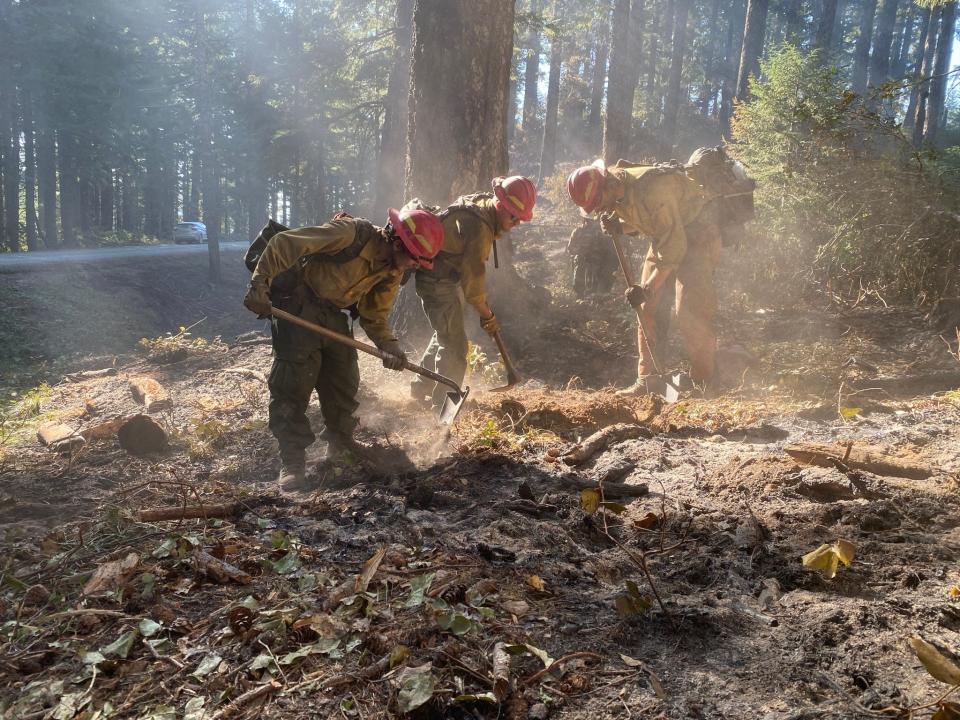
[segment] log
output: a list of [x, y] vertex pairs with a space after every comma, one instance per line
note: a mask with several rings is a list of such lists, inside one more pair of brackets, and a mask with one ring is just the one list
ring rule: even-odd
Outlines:
[[145, 406], [145, 411], [149, 413], [172, 408], [172, 403], [168, 393], [158, 381], [150, 377], [144, 376], [129, 378], [129, 386], [134, 399]]
[[784, 452], [800, 462], [825, 467], [836, 467], [837, 461], [848, 468], [867, 471], [878, 475], [916, 479], [925, 479], [934, 475], [936, 470], [926, 465], [911, 463], [886, 454], [882, 450], [875, 448], [862, 448], [841, 444], [834, 445], [809, 442], [799, 442], [786, 447]]
[[236, 515], [240, 507], [238, 503], [225, 503], [208, 505], [165, 507], [141, 510], [138, 513], [138, 521], [143, 522], [151, 522], [172, 520], [195, 519], [228, 518]]
[[72, 383], [81, 382], [87, 380], [117, 375], [117, 369], [113, 367], [96, 370], [92, 370], [82, 371], [65, 375], [65, 380]]
[[[630, 499], [646, 496], [649, 491], [648, 485], [644, 483], [629, 484], [616, 482], [604, 482], [602, 486], [605, 500]], [[586, 489], [596, 489], [600, 486], [596, 481], [578, 478], [571, 476], [564, 476], [561, 480], [562, 484], [571, 489], [578, 491]]]
[[52, 451], [63, 453], [69, 452], [74, 449], [83, 445], [86, 440], [72, 428], [60, 423], [53, 422], [42, 425], [38, 430], [37, 436], [40, 443]]
[[121, 426], [133, 417], [133, 415], [126, 415], [124, 416], [117, 416], [104, 422], [91, 426], [80, 431], [80, 435], [88, 442], [93, 442], [109, 438], [116, 436]]
[[495, 643], [492, 655], [493, 680], [492, 691], [497, 700], [501, 702], [506, 698], [510, 690], [510, 670], [511, 660], [506, 648], [506, 644], [502, 642]]
[[569, 465], [580, 465], [586, 462], [598, 453], [615, 443], [630, 439], [654, 437], [652, 431], [642, 425], [621, 423], [603, 428], [576, 445], [562, 456], [564, 462]]
[[132, 455], [144, 455], [160, 451], [166, 447], [167, 441], [166, 431], [149, 416], [140, 414], [132, 416], [120, 426], [117, 433], [119, 442], [122, 448]]
[[220, 583], [226, 583], [232, 581], [242, 585], [248, 584], [253, 581], [250, 575], [229, 563], [218, 559], [206, 552], [198, 548], [193, 555], [196, 571], [207, 576]]

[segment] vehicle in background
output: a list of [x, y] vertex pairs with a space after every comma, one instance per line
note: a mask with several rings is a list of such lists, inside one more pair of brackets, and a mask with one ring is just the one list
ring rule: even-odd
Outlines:
[[202, 243], [207, 241], [207, 231], [204, 223], [194, 221], [177, 223], [173, 231], [173, 239], [175, 243]]

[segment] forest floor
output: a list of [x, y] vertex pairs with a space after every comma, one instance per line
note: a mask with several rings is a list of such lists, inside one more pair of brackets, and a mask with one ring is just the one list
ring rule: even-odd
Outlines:
[[[636, 352], [628, 315], [614, 298], [581, 302], [556, 297], [550, 311], [511, 340], [527, 382], [503, 394], [483, 390], [497, 382], [495, 365], [475, 367], [471, 400], [450, 433], [407, 401], [406, 380], [362, 358], [362, 456], [329, 460], [322, 440], [309, 450], [315, 488], [293, 497], [277, 493], [275, 443], [266, 428], [268, 345], [255, 335], [230, 343], [171, 337], [153, 346], [153, 355], [120, 355], [105, 375], [73, 374], [19, 395], [0, 429], [0, 718], [18, 718], [369, 718], [402, 716], [418, 718], [795, 718], [925, 717], [948, 687], [927, 674], [907, 643], [912, 636], [958, 648], [960, 597], [960, 366], [950, 347], [916, 310], [895, 308], [815, 309], [742, 307], [724, 314], [720, 332], [727, 354], [727, 391], [713, 400], [685, 398], [677, 404], [615, 396], [609, 386], [629, 383]], [[37, 444], [39, 426], [59, 422], [78, 433], [145, 410], [130, 394], [130, 378], [152, 376], [169, 393], [171, 405], [151, 414], [168, 438], [163, 451], [139, 457], [122, 450], [112, 430], [59, 454]], [[843, 540], [856, 552], [832, 577], [800, 562], [805, 553]], [[828, 444], [824, 467], [796, 460], [796, 443]], [[154, 520], [142, 512], [170, 507], [192, 508], [207, 519]], [[73, 370], [101, 369], [91, 360]]]

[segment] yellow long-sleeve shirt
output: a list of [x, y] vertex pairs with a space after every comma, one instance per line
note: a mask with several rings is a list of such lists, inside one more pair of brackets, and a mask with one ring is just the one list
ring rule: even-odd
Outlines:
[[474, 306], [482, 305], [487, 302], [485, 283], [486, 266], [495, 240], [500, 235], [493, 198], [467, 196], [456, 199], [443, 223], [444, 231], [444, 245], [435, 262], [434, 271], [417, 271], [430, 277], [441, 278], [449, 277], [452, 271], [459, 275], [459, 280], [466, 302]]
[[276, 276], [295, 265], [305, 256], [313, 254], [333, 255], [351, 246], [360, 233], [369, 237], [357, 257], [342, 263], [307, 258], [302, 271], [303, 282], [318, 296], [343, 309], [357, 304], [360, 323], [369, 338], [379, 346], [397, 340], [387, 319], [399, 288], [403, 272], [393, 266], [387, 254], [387, 260], [377, 259], [386, 241], [375, 227], [355, 219], [340, 219], [323, 225], [292, 229], [274, 235], [270, 240], [253, 273], [253, 280], [269, 283]]
[[608, 170], [625, 184], [625, 195], [617, 204], [615, 212], [622, 223], [626, 233], [640, 233], [652, 239], [653, 261], [660, 266], [677, 267], [684, 258], [687, 248], [687, 239], [684, 227], [697, 219], [707, 202], [702, 190], [696, 182], [680, 172], [665, 172], [653, 166], [631, 166], [619, 162]]

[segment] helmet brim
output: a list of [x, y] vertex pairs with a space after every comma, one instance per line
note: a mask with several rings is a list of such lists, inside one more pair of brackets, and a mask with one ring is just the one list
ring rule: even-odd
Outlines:
[[409, 256], [416, 262], [419, 267], [428, 270], [432, 270], [434, 266], [432, 259], [426, 258], [417, 254], [418, 247], [412, 236], [409, 229], [401, 219], [398, 210], [393, 208], [388, 208], [388, 218], [396, 236], [400, 239], [401, 243]]

